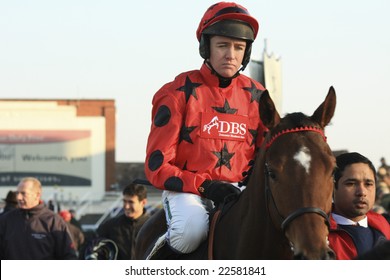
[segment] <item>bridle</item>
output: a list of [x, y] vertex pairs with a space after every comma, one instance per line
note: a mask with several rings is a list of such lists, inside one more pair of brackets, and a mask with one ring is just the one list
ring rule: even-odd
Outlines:
[[[284, 234], [289, 224], [296, 218], [304, 214], [317, 214], [323, 217], [329, 230], [330, 225], [329, 218], [327, 214], [320, 208], [316, 207], [303, 207], [298, 209], [294, 211], [285, 218], [279, 211], [276, 204], [271, 190], [269, 186], [269, 172], [270, 174], [269, 166], [266, 162], [264, 171], [265, 175], [265, 194], [266, 208], [270, 215], [271, 212], [270, 209], [270, 205], [272, 205], [278, 215], [281, 222], [280, 226]], [[304, 127], [300, 127], [289, 129], [283, 130], [277, 133], [270, 138], [265, 144], [265, 152], [269, 149], [275, 140], [281, 136], [288, 133], [307, 132], [309, 131], [319, 133], [322, 137], [326, 143], [326, 136], [324, 135], [324, 131], [320, 128], [312, 126], [306, 126]]]

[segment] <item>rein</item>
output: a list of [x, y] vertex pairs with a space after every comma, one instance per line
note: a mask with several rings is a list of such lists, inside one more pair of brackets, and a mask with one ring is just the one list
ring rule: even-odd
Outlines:
[[[270, 208], [269, 201], [271, 201], [273, 207], [276, 211], [281, 221], [281, 228], [283, 233], [285, 232], [289, 224], [296, 218], [304, 214], [308, 214], [309, 213], [313, 214], [317, 214], [323, 217], [328, 228], [330, 227], [329, 217], [323, 210], [317, 207], [303, 207], [298, 209], [294, 211], [285, 218], [280, 213], [278, 209], [271, 191], [268, 180], [269, 172], [268, 164], [266, 162], [264, 171], [265, 175], [265, 184], [266, 208], [270, 214], [271, 213]], [[276, 139], [283, 135], [290, 133], [303, 132], [315, 132], [320, 134], [326, 143], [326, 137], [323, 130], [320, 128], [312, 126], [306, 126], [304, 127], [299, 127], [290, 129], [286, 129], [279, 132], [274, 135], [266, 142], [265, 147], [265, 152], [269, 149]]]

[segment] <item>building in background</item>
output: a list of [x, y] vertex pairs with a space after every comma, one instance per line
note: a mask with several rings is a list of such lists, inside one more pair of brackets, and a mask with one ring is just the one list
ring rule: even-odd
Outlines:
[[270, 56], [267, 52], [267, 48], [265, 48], [262, 56], [263, 60], [261, 61], [251, 60], [249, 67], [250, 77], [256, 80], [263, 84], [270, 94], [271, 97], [275, 104], [277, 110], [281, 115], [282, 111], [282, 72], [281, 59], [276, 57], [273, 53]]
[[9, 190], [14, 188], [22, 177], [29, 176], [37, 177], [42, 183], [45, 190], [43, 199], [82, 199], [88, 195], [88, 199], [99, 200], [104, 196], [105, 191], [110, 189], [116, 182], [115, 173], [115, 100], [32, 100], [1, 99], [0, 107], [0, 196], [4, 197]]

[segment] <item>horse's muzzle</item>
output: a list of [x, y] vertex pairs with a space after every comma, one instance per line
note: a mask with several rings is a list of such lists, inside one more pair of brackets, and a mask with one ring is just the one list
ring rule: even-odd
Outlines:
[[[321, 254], [320, 260], [334, 260], [336, 259], [336, 255], [334, 251], [332, 249], [328, 248], [323, 254]], [[306, 256], [302, 253], [297, 253], [299, 254], [294, 254], [293, 260], [306, 260], [313, 259]]]

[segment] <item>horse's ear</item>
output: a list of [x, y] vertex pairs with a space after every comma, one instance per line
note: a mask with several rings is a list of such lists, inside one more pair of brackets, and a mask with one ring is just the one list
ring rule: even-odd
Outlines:
[[333, 86], [331, 86], [327, 95], [323, 103], [316, 109], [311, 118], [318, 123], [319, 123], [322, 128], [329, 124], [334, 114], [336, 105], [336, 94], [334, 89]]
[[263, 123], [268, 129], [272, 129], [275, 126], [280, 122], [280, 116], [275, 107], [274, 103], [271, 98], [268, 91], [266, 89], [262, 94], [259, 101], [259, 109], [260, 117]]

